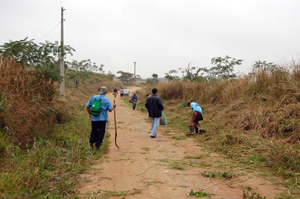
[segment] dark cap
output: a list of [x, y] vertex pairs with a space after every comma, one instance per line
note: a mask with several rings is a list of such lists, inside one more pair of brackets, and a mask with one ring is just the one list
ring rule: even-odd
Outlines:
[[188, 104], [189, 107], [190, 105], [193, 101], [190, 101]]

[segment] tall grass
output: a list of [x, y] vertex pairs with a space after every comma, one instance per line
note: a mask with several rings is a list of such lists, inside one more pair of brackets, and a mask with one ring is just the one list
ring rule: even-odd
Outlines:
[[193, 100], [202, 105], [211, 107], [209, 111], [218, 111], [213, 107], [223, 106], [228, 108], [232, 107], [229, 113], [222, 115], [224, 117], [232, 117], [232, 112], [242, 110], [239, 114], [234, 116], [234, 121], [230, 124], [224, 124], [225, 126], [229, 125], [233, 125], [240, 130], [245, 131], [256, 130], [263, 137], [277, 136], [284, 137], [297, 137], [296, 134], [300, 136], [300, 125], [299, 121], [300, 103], [300, 88], [299, 65], [295, 65], [292, 69], [281, 68], [276, 71], [270, 72], [262, 70], [253, 71], [251, 76], [246, 75], [236, 80], [205, 82], [197, 82], [191, 83], [189, 82], [175, 81], [167, 83], [159, 83], [157, 86], [161, 99], [182, 102], [189, 100]]
[[[168, 120], [168, 125], [173, 126], [178, 130], [178, 134], [182, 135], [188, 130], [190, 114], [190, 108], [185, 105], [190, 100], [194, 100], [202, 107], [204, 115], [204, 121], [200, 122], [200, 128], [205, 129], [207, 133], [203, 136], [195, 137], [201, 145], [205, 145], [212, 150], [224, 153], [228, 157], [252, 166], [258, 169], [269, 169], [277, 174], [289, 179], [288, 184], [294, 186], [299, 186], [299, 182], [300, 162], [299, 147], [300, 149], [300, 86], [300, 65], [293, 63], [292, 65], [284, 67], [280, 67], [273, 71], [256, 70], [249, 74], [234, 80], [226, 80], [210, 82], [191, 82], [174, 81], [166, 83], [160, 83], [155, 86], [158, 90], [158, 95], [162, 98]], [[150, 92], [152, 88], [148, 87], [146, 92]]]
[[4, 110], [0, 112], [0, 115], [2, 126], [5, 126], [5, 132], [12, 140], [16, 144], [24, 148], [28, 142], [32, 141], [35, 136], [46, 136], [52, 133], [54, 129], [54, 124], [63, 119], [61, 110], [54, 108], [54, 99], [56, 92], [54, 87], [51, 81], [47, 80], [41, 75], [31, 75], [31, 72], [27, 72], [24, 68], [20, 66], [12, 59], [0, 58], [0, 97], [2, 100], [2, 106]]
[[[89, 78], [81, 80], [79, 88], [71, 87], [67, 88], [65, 93], [66, 97], [65, 101], [59, 100], [59, 86], [34, 73], [34, 71], [27, 71], [21, 66], [17, 64], [11, 59], [5, 59], [0, 57], [0, 198], [76, 198], [75, 189], [75, 185], [79, 183], [78, 175], [108, 151], [108, 133], [105, 137], [101, 152], [97, 152], [90, 150], [88, 138], [91, 128], [90, 119], [87, 114], [85, 106], [91, 96], [97, 93], [97, 89], [103, 84], [110, 88], [115, 85], [109, 83], [108, 79], [105, 75], [89, 74]], [[81, 77], [87, 74], [74, 73], [75, 77]]]

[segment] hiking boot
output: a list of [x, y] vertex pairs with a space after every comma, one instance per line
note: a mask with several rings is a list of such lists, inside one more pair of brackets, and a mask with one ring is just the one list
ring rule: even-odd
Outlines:
[[151, 136], [151, 138], [156, 138], [156, 134], [155, 136]]
[[190, 126], [190, 132], [186, 133], [189, 135], [191, 135], [195, 134], [194, 131], [194, 127], [192, 126]]
[[195, 128], [195, 131], [198, 135], [199, 133], [199, 129], [197, 128]]

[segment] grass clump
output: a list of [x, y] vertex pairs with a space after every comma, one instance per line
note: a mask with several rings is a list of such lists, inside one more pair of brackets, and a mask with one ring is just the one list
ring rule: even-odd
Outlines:
[[244, 189], [243, 192], [243, 199], [266, 199], [266, 197], [263, 197], [259, 194], [251, 190], [253, 189], [251, 187], [247, 187], [246, 192]]
[[194, 192], [192, 188], [189, 194], [189, 195], [197, 197], [201, 198], [200, 197], [210, 196], [211, 195], [207, 193], [202, 191], [202, 190]]

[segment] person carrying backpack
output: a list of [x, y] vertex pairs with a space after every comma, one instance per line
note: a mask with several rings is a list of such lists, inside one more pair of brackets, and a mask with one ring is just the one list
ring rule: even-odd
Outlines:
[[100, 147], [102, 144], [104, 137], [107, 125], [108, 118], [107, 111], [112, 112], [116, 105], [112, 105], [110, 101], [106, 96], [108, 90], [106, 86], [102, 86], [102, 87], [98, 89], [98, 95], [93, 96], [86, 105], [87, 111], [91, 120], [92, 129], [89, 140], [91, 148], [93, 149], [94, 143], [96, 147], [96, 151], [100, 151]]
[[198, 124], [199, 126], [198, 121], [204, 120], [203, 119], [203, 114], [202, 109], [196, 102], [192, 101], [191, 101], [187, 104], [192, 108], [193, 112], [190, 121], [190, 132], [188, 132], [188, 135], [194, 135], [194, 129], [196, 133], [201, 135], [206, 132], [204, 131], [206, 130], [200, 130], [200, 132], [199, 133]]

